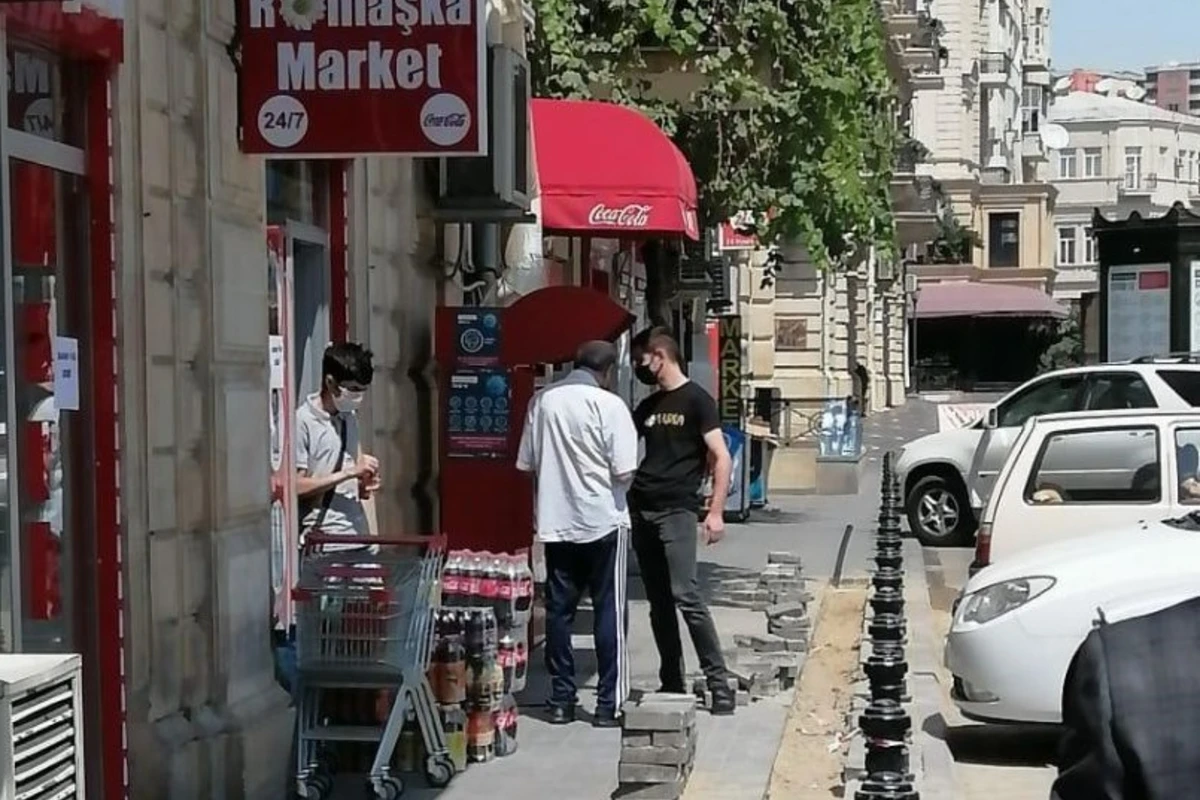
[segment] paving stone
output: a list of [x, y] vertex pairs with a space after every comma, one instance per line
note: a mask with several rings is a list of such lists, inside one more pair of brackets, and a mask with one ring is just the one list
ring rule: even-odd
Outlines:
[[689, 746], [694, 743], [697, 738], [697, 734], [694, 728], [687, 731], [660, 731], [652, 733], [652, 744], [657, 747], [673, 747], [677, 748]]
[[689, 761], [694, 755], [694, 744], [686, 741], [682, 746], [654, 746], [633, 748], [623, 747], [620, 758], [620, 764], [644, 764], [670, 766], [681, 766]]
[[806, 604], [798, 603], [789, 603], [775, 604], [766, 608], [766, 615], [772, 619], [782, 617], [804, 617], [808, 614]]
[[695, 721], [695, 707], [694, 698], [687, 698], [692, 701], [691, 706], [685, 706], [679, 703], [663, 703], [647, 706], [637, 706], [625, 709], [623, 726], [625, 730], [636, 731], [669, 731], [686, 730]]
[[622, 747], [647, 747], [652, 745], [652, 733], [646, 733], [623, 732], [622, 741]]
[[686, 694], [653, 692], [642, 695], [638, 702], [641, 705], [646, 705], [662, 703], [679, 703], [687, 705], [694, 705], [694, 700], [690, 695]]
[[764, 653], [779, 652], [787, 649], [786, 641], [781, 637], [768, 633], [752, 637], [752, 646], [757, 652]]
[[808, 642], [807, 638], [800, 638], [798, 639], [790, 639], [786, 640], [786, 645], [789, 651], [800, 653], [808, 651]]
[[686, 779], [681, 778], [675, 781], [658, 783], [635, 783], [623, 784], [610, 796], [615, 800], [678, 800], [682, 795], [686, 787]]
[[767, 558], [768, 564], [783, 564], [802, 565], [802, 559], [799, 553], [788, 551], [769, 551]]
[[675, 766], [651, 764], [641, 764], [621, 763], [618, 767], [618, 779], [620, 783], [665, 783], [677, 781], [682, 778], [682, 771], [680, 766]]

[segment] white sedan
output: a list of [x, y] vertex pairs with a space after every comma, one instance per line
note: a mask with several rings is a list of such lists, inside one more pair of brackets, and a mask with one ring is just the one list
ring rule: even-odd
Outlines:
[[1093, 626], [1102, 619], [1112, 622], [1149, 613], [1200, 595], [1200, 520], [1185, 519], [1175, 522], [1155, 522], [1028, 550], [978, 573], [968, 583], [958, 601], [945, 649], [945, 663], [953, 677], [952, 698], [965, 716], [979, 721], [1061, 723], [1061, 696], [1066, 673], [1073, 656]]

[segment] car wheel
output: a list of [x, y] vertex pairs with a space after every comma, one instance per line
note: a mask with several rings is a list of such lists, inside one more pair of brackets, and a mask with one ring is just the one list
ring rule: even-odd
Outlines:
[[975, 531], [975, 519], [968, 500], [963, 489], [938, 475], [927, 475], [915, 483], [906, 500], [906, 510], [910, 528], [919, 541], [926, 546], [951, 546], [967, 544]]

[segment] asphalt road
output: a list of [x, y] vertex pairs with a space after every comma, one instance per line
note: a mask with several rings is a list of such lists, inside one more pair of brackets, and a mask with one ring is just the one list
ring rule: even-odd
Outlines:
[[[1047, 800], [1056, 771], [1053, 765], [1059, 737], [1059, 729], [1040, 726], [1005, 726], [980, 724], [963, 719], [947, 696], [943, 715], [946, 723], [944, 737], [955, 759], [955, 769], [963, 800], [993, 800], [1000, 795], [1006, 800]], [[966, 548], [924, 548], [924, 555], [935, 621], [941, 639], [949, 629], [951, 605], [966, 581], [973, 550]], [[949, 686], [952, 680], [947, 672], [942, 674], [942, 685]], [[1004, 787], [1001, 795], [996, 793], [999, 786]]]

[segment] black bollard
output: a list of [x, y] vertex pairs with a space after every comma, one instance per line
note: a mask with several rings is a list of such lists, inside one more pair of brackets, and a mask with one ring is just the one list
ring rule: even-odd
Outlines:
[[884, 773], [909, 774], [907, 741], [912, 727], [911, 717], [897, 699], [878, 699], [872, 701], [859, 717], [859, 726], [866, 740], [867, 752], [866, 770], [869, 776]]
[[906, 638], [907, 629], [906, 622], [902, 616], [891, 614], [881, 614], [873, 617], [868, 624], [868, 635], [873, 642], [903, 642]]
[[912, 782], [904, 773], [880, 773], [867, 776], [854, 796], [855, 800], [919, 800], [919, 795]]
[[872, 585], [877, 591], [886, 588], [892, 588], [898, 590], [903, 590], [903, 571], [896, 568], [885, 568], [881, 567], [875, 571], [872, 577]]
[[872, 559], [879, 569], [892, 568], [897, 570], [901, 568], [903, 563], [903, 552], [901, 548], [889, 543], [881, 543]]
[[868, 679], [872, 701], [885, 700], [904, 702], [908, 700], [906, 677], [908, 667], [902, 646], [892, 643], [879, 642], [872, 647], [873, 651], [862, 667]]
[[869, 600], [870, 607], [875, 615], [888, 614], [903, 616], [905, 603], [902, 591], [892, 587], [886, 587], [875, 591]]

